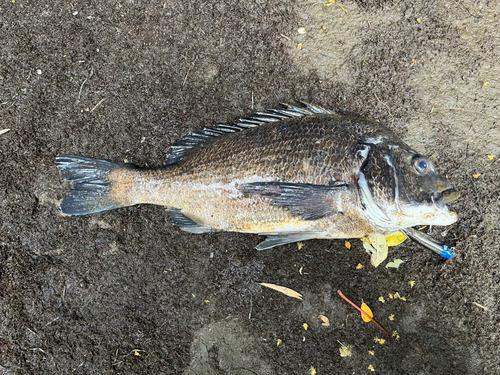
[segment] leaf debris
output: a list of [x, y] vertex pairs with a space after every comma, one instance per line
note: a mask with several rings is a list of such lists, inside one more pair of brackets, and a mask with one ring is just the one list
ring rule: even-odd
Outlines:
[[321, 319], [323, 323], [322, 322], [322, 326], [323, 326], [327, 327], [331, 325], [330, 324], [329, 320], [326, 316], [322, 315], [319, 315], [319, 319]]
[[394, 268], [398, 269], [399, 267], [404, 261], [400, 259], [396, 259], [392, 262], [387, 263], [385, 267], [388, 268]]
[[274, 290], [284, 294], [290, 297], [295, 298], [302, 300], [303, 299], [301, 294], [289, 288], [273, 284], [267, 283], [257, 283], [260, 285]]

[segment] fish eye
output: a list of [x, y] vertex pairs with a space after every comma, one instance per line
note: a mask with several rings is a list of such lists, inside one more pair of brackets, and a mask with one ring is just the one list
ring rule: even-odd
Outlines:
[[413, 160], [413, 166], [415, 170], [421, 174], [426, 174], [429, 169], [430, 165], [430, 164], [426, 159], [419, 157], [418, 157]]

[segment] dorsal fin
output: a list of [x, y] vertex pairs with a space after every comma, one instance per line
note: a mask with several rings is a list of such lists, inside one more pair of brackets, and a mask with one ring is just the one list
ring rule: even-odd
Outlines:
[[284, 109], [270, 109], [265, 112], [256, 112], [254, 115], [240, 119], [236, 122], [211, 128], [207, 128], [193, 132], [171, 146], [164, 165], [171, 165], [180, 161], [193, 149], [211, 139], [230, 133], [238, 132], [250, 128], [256, 127], [268, 123], [280, 121], [285, 119], [318, 114], [334, 114], [335, 112], [303, 102], [305, 107], [299, 107], [283, 103]]

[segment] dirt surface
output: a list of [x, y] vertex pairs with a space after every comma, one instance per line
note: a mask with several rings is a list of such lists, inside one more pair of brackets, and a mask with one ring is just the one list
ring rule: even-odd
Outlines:
[[[312, 374], [361, 374], [374, 373], [389, 374], [500, 374], [500, 270], [499, 182], [500, 134], [498, 99], [500, 91], [500, 8], [495, 1], [340, 1], [327, 7], [320, 1], [133, 1], [43, 1], [7, 0], [0, 2], [0, 128], [12, 129], [0, 137], [0, 374]], [[342, 241], [308, 241], [300, 251], [295, 244], [261, 252], [253, 249], [263, 238], [241, 234], [189, 235], [172, 226], [164, 207], [137, 206], [84, 217], [62, 216], [57, 206], [69, 187], [55, 168], [54, 157], [63, 152], [151, 166], [162, 166], [168, 146], [190, 131], [234, 119], [252, 112], [300, 100], [384, 121], [416, 149], [429, 155], [463, 196], [454, 205], [461, 219], [449, 228], [433, 228], [433, 236], [456, 249], [457, 257], [447, 261], [409, 241], [391, 251], [388, 258], [405, 260], [399, 269], [373, 268], [359, 239], [348, 250]], [[384, 335], [375, 325], [363, 322], [359, 314], [336, 294], [339, 289], [358, 304], [366, 301], [381, 324], [396, 337], [382, 345], [373, 339]], [[302, 302], [257, 285], [260, 281], [287, 286], [305, 295]], [[352, 357], [340, 357], [339, 342], [352, 346]], [[329, 317], [330, 327], [322, 327], [319, 314]]]

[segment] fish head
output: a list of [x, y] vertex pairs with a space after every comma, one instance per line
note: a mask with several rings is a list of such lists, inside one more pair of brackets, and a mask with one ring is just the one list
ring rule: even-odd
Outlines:
[[380, 144], [373, 147], [362, 169], [358, 180], [361, 199], [366, 211], [373, 221], [381, 223], [375, 225], [386, 231], [396, 230], [417, 225], [451, 225], [458, 219], [457, 214], [448, 209], [447, 204], [457, 199], [461, 195], [435, 168], [431, 160], [415, 151], [402, 142], [397, 144]]

